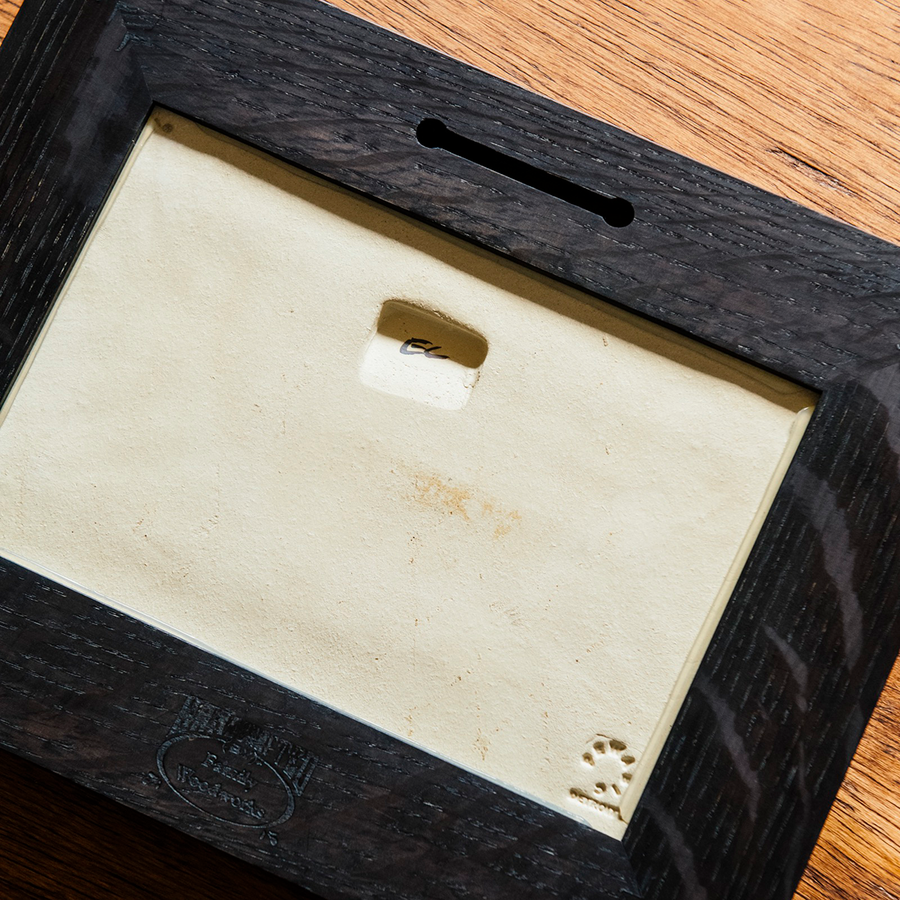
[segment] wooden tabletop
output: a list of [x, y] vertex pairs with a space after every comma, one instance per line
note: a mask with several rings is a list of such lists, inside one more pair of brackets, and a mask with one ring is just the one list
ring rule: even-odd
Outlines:
[[[896, 243], [900, 233], [900, 0], [857, 0], [853, 5], [830, 0], [416, 0], [337, 0], [344, 9], [733, 175]], [[0, 755], [5, 772], [0, 784], [0, 895], [6, 898], [178, 898], [274, 898], [307, 896], [297, 889], [10, 756]], [[856, 755], [796, 896], [804, 899], [900, 900], [900, 667], [896, 666]], [[18, 0], [0, 0], [0, 35], [5, 34], [19, 5]]]

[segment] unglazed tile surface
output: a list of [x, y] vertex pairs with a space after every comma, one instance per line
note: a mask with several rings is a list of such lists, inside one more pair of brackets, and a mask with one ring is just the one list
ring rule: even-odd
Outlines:
[[813, 395], [267, 158], [166, 112], [155, 114], [73, 275], [0, 427], [0, 548], [306, 694], [618, 836], [799, 434]]

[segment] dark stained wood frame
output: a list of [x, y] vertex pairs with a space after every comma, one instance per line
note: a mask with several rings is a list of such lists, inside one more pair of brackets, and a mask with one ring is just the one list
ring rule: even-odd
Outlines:
[[[900, 645], [899, 460], [900, 447], [900, 250], [310, 0], [26, 0], [0, 53], [0, 388], [5, 397], [150, 110], [157, 103], [494, 251], [822, 392], [821, 400], [622, 843], [605, 836], [19, 567], [0, 560], [0, 745], [328, 897], [405, 898], [790, 898]], [[209, 747], [229, 749], [272, 775], [285, 815], [258, 824], [250, 813], [220, 816], [173, 789], [170, 767]], [[632, 202], [638, 215], [627, 228], [612, 228], [597, 215], [416, 139], [417, 125], [433, 116], [458, 133], [572, 183]]]

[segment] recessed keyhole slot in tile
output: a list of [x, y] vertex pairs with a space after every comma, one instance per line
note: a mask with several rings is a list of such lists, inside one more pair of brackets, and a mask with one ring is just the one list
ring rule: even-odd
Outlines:
[[378, 390], [445, 409], [460, 409], [465, 406], [478, 379], [488, 348], [486, 341], [473, 331], [406, 302], [391, 300], [383, 304], [375, 330], [364, 353], [360, 376], [363, 383]]

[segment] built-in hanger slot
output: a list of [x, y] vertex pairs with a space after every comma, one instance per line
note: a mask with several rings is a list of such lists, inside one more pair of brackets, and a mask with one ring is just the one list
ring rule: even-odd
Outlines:
[[605, 196], [543, 170], [531, 164], [507, 155], [476, 141], [453, 132], [440, 120], [426, 117], [417, 127], [416, 135], [419, 143], [428, 148], [441, 149], [576, 206], [601, 216], [608, 225], [619, 228], [629, 225], [635, 218], [634, 205], [622, 198]]

